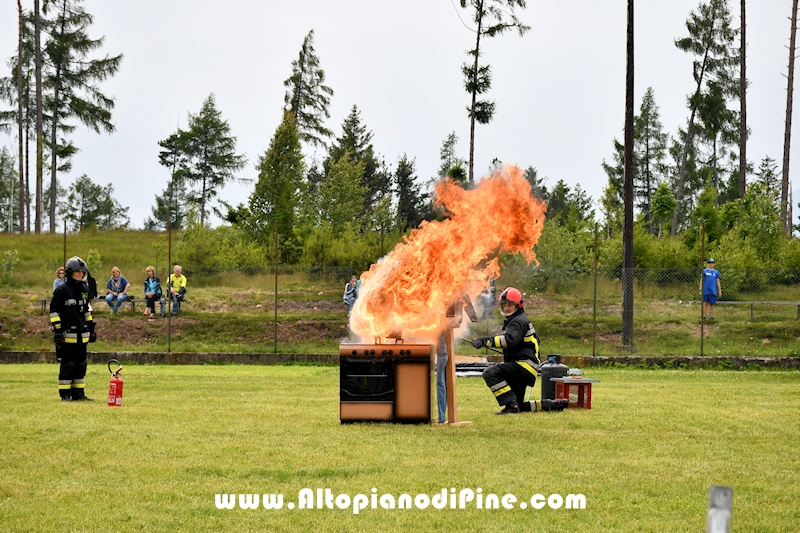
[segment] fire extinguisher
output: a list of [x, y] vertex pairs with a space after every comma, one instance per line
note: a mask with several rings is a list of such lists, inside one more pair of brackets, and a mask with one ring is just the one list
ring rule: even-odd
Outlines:
[[[123, 381], [120, 376], [122, 369], [122, 365], [115, 359], [113, 359], [108, 362], [108, 368], [111, 374], [111, 378], [109, 386], [108, 401], [108, 406], [122, 406], [123, 385]], [[111, 369], [111, 364], [115, 362], [119, 369], [115, 371]]]

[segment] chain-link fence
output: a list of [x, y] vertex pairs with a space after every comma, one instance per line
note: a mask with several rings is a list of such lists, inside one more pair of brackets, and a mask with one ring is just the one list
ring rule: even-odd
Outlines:
[[[628, 343], [623, 342], [622, 268], [583, 269], [568, 267], [545, 267], [510, 264], [502, 269], [497, 284], [498, 294], [505, 286], [515, 286], [524, 293], [527, 311], [541, 337], [544, 352], [577, 355], [613, 355], [630, 351], [645, 355], [800, 355], [800, 269], [739, 269], [720, 266], [722, 297], [717, 301], [713, 320], [702, 320], [701, 268], [633, 269], [633, 331]], [[341, 297], [349, 276], [361, 274], [349, 266], [258, 265], [246, 267], [182, 264], [183, 272], [188, 278], [188, 311], [201, 320], [204, 312], [235, 311], [259, 308], [262, 313], [288, 312], [302, 320], [315, 321], [323, 311], [343, 318], [347, 311]], [[30, 286], [47, 297], [57, 265], [20, 264], [15, 272], [15, 284]], [[146, 265], [105, 265], [91, 269], [102, 298], [113, 266], [118, 266], [132, 285], [130, 291], [136, 298], [141, 298]], [[501, 319], [496, 313], [473, 327], [474, 331], [487, 331], [499, 328]], [[164, 265], [153, 265], [164, 286], [169, 273]]]

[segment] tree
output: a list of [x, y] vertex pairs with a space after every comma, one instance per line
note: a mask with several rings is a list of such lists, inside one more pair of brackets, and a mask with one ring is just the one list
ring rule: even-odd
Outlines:
[[[58, 0], [58, 5], [52, 0], [44, 4], [45, 14], [52, 5], [58, 12], [57, 17], [48, 24], [50, 35], [46, 48], [51, 68], [47, 83], [52, 92], [49, 98], [50, 111], [51, 196], [56, 192], [56, 174], [59, 169], [58, 160], [59, 155], [72, 154], [77, 151], [68, 144], [60, 149], [58, 145], [58, 132], [71, 131], [60, 122], [72, 116], [97, 133], [101, 130], [111, 133], [116, 129], [111, 122], [111, 111], [114, 107], [114, 100], [101, 92], [98, 84], [116, 74], [122, 61], [122, 55], [104, 57], [100, 59], [88, 59], [89, 54], [100, 49], [104, 42], [104, 36], [93, 40], [86, 33], [94, 18], [80, 6], [81, 0]], [[55, 232], [55, 196], [50, 197], [50, 232]]]
[[15, 227], [19, 227], [19, 213], [14, 211], [14, 193], [17, 176], [14, 166], [14, 158], [11, 152], [4, 145], [0, 150], [0, 231], [7, 231], [12, 234]]
[[172, 229], [180, 229], [184, 227], [187, 215], [190, 208], [183, 171], [186, 167], [187, 161], [181, 146], [180, 131], [157, 143], [162, 149], [159, 153], [159, 164], [165, 167], [170, 172], [170, 177], [166, 189], [154, 199], [156, 203], [151, 209], [151, 216], [145, 220], [144, 227], [148, 230], [159, 230], [167, 227], [168, 219]]
[[746, 92], [747, 88], [746, 71], [746, 0], [741, 0], [740, 5], [740, 49], [739, 53], [740, 61], [740, 75], [739, 79], [740, 109], [739, 148], [739, 198], [743, 198], [746, 192], [746, 182], [747, 160], [746, 155], [747, 133]]
[[787, 207], [789, 203], [788, 199], [790, 148], [792, 116], [793, 100], [793, 88], [797, 25], [798, 0], [793, 0], [792, 4], [791, 25], [789, 52], [789, 58], [787, 82], [787, 98], [785, 120], [784, 146], [782, 176], [780, 202], [781, 225], [786, 233], [790, 233], [792, 226]]
[[563, 180], [559, 180], [553, 188], [545, 197], [547, 204], [546, 219], [559, 226], [566, 227], [572, 231], [587, 227], [587, 223], [593, 222], [594, 214], [591, 200], [578, 184], [573, 191]]
[[416, 184], [415, 167], [415, 160], [409, 160], [405, 153], [399, 160], [394, 176], [395, 190], [398, 200], [397, 212], [398, 222], [401, 232], [409, 228], [417, 227], [424, 217], [422, 209], [423, 205], [423, 201], [420, 194], [420, 187]]
[[42, 205], [43, 183], [44, 134], [43, 125], [43, 107], [42, 74], [41, 21], [40, 0], [34, 0], [34, 40], [35, 62], [35, 99], [36, 119], [35, 123], [36, 139], [36, 170], [35, 233], [40, 235], [42, 228], [42, 221], [43, 209]]
[[342, 135], [333, 142], [326, 158], [323, 162], [323, 167], [326, 177], [334, 164], [347, 154], [353, 164], [361, 164], [362, 172], [360, 184], [365, 191], [362, 209], [363, 213], [370, 214], [377, 198], [382, 197], [390, 193], [391, 185], [391, 177], [380, 159], [375, 154], [371, 141], [374, 134], [361, 123], [360, 112], [355, 104], [342, 126]]
[[668, 136], [663, 131], [663, 127], [660, 121], [659, 109], [655, 101], [652, 86], [646, 90], [641, 105], [639, 115], [634, 118], [634, 156], [635, 160], [634, 195], [638, 200], [637, 206], [645, 216], [648, 224], [648, 232], [653, 235], [654, 229], [654, 223], [652, 209], [652, 196], [658, 185], [662, 181], [666, 168], [664, 161], [666, 156]]
[[129, 208], [123, 207], [113, 197], [114, 187], [109, 183], [106, 188], [94, 183], [84, 174], [70, 186], [65, 213], [65, 218], [70, 224], [72, 231], [80, 231], [88, 227], [94, 226], [99, 230], [108, 230], [126, 226], [129, 222], [127, 214]]
[[666, 183], [662, 181], [653, 194], [652, 203], [652, 212], [654, 221], [658, 227], [658, 232], [657, 236], [661, 238], [664, 223], [670, 218], [676, 207], [677, 203], [672, 192]]
[[521, 37], [531, 28], [520, 22], [514, 14], [515, 8], [525, 9], [526, 5], [526, 0], [460, 0], [460, 7], [471, 9], [473, 21], [476, 26], [476, 36], [475, 47], [466, 53], [471, 57], [471, 63], [466, 63], [461, 67], [465, 78], [465, 88], [471, 99], [471, 103], [467, 109], [470, 120], [470, 149], [468, 173], [469, 184], [474, 182], [474, 142], [475, 122], [482, 124], [489, 124], [495, 112], [495, 103], [487, 100], [478, 100], [478, 95], [484, 95], [491, 87], [491, 65], [479, 65], [481, 37], [491, 38], [502, 34], [509, 30], [515, 29]]
[[[23, 88], [23, 74], [22, 70], [24, 53], [24, 18], [21, 0], [17, 0], [18, 12], [18, 45], [17, 68], [17, 90], [18, 112], [17, 120], [18, 126], [18, 161], [19, 169], [18, 173], [19, 183], [18, 194], [19, 192], [19, 232], [23, 233], [25, 225], [24, 179], [23, 144], [24, 127], [23, 104], [24, 93]], [[12, 216], [9, 220], [13, 220]]]
[[676, 193], [677, 206], [673, 218], [671, 233], [673, 237], [677, 232], [682, 204], [684, 183], [686, 175], [686, 166], [693, 138], [693, 129], [698, 106], [701, 101], [701, 92], [709, 78], [723, 86], [724, 90], [729, 90], [732, 78], [729, 69], [738, 62], [738, 58], [732, 52], [732, 45], [736, 32], [731, 26], [731, 19], [726, 0], [708, 0], [708, 3], [700, 3], [697, 12], [691, 12], [685, 24], [690, 35], [675, 41], [676, 46], [682, 51], [692, 53], [695, 57], [693, 64], [693, 75], [696, 86], [688, 101], [690, 112], [681, 158]]
[[[711, 147], [708, 162], [711, 166], [712, 187], [717, 191], [721, 188], [719, 175], [720, 171], [720, 160], [726, 153], [724, 147], [734, 142], [738, 128], [738, 120], [735, 113], [727, 108], [725, 90], [722, 84], [715, 81], [709, 81], [707, 91], [699, 95], [697, 108], [700, 120], [699, 137], [705, 140]], [[717, 197], [714, 204], [719, 205]]]
[[531, 185], [531, 191], [534, 196], [538, 198], [546, 198], [548, 194], [546, 185], [545, 184], [546, 178], [539, 179], [538, 170], [532, 166], [528, 166], [524, 173], [524, 177]]
[[628, 0], [627, 5], [626, 86], [625, 112], [624, 189], [623, 251], [622, 278], [622, 344], [629, 347], [633, 342], [633, 320], [634, 316], [633, 273], [634, 260], [633, 255], [633, 226], [634, 150], [634, 25], [634, 0]]
[[268, 149], [260, 159], [258, 167], [259, 173], [255, 188], [249, 200], [249, 217], [247, 221], [248, 228], [259, 242], [266, 244], [273, 240], [273, 235], [281, 235], [284, 243], [280, 254], [283, 261], [295, 260], [299, 254], [299, 248], [293, 237], [300, 195], [302, 191], [305, 168], [298, 128], [291, 113], [285, 111], [283, 119], [272, 138]]
[[447, 135], [440, 149], [440, 165], [437, 175], [439, 179], [449, 175], [455, 179], [452, 175], [452, 169], [460, 168], [463, 172], [463, 167], [466, 162], [464, 159], [457, 157], [456, 148], [458, 140], [455, 130]]
[[287, 89], [285, 96], [286, 109], [291, 112], [297, 125], [301, 141], [317, 146], [324, 146], [324, 138], [329, 138], [333, 135], [333, 131], [323, 126], [323, 119], [331, 118], [328, 109], [330, 102], [330, 98], [334, 93], [332, 89], [324, 84], [325, 80], [325, 73], [319, 66], [319, 59], [316, 55], [313, 44], [314, 31], [312, 29], [304, 39], [298, 59], [292, 62], [292, 75], [284, 81], [284, 85]]
[[329, 224], [335, 233], [341, 232], [345, 227], [357, 220], [363, 211], [364, 198], [367, 194], [367, 189], [361, 183], [364, 172], [365, 162], [355, 162], [351, 153], [347, 151], [335, 162], [330, 167], [320, 188], [320, 208], [322, 221]]
[[235, 153], [236, 137], [231, 135], [229, 123], [221, 118], [221, 112], [216, 109], [214, 93], [205, 100], [198, 115], [189, 114], [188, 130], [178, 133], [178, 147], [183, 156], [180, 174], [186, 184], [198, 188], [189, 192], [189, 199], [199, 205], [200, 224], [206, 224], [207, 205], [229, 181], [235, 179], [235, 173], [245, 167], [246, 157]]
[[780, 186], [778, 173], [777, 172], [777, 164], [775, 160], [768, 156], [765, 156], [762, 160], [756, 174], [757, 182], [763, 184], [767, 192], [774, 194], [778, 192]]

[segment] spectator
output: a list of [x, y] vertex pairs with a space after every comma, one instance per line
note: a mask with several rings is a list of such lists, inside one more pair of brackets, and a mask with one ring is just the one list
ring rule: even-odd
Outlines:
[[715, 268], [715, 262], [713, 258], [707, 259], [707, 268], [704, 269], [700, 288], [703, 300], [703, 320], [708, 320], [710, 321], [714, 319], [714, 312], [717, 298], [721, 298], [721, 274]]
[[[172, 300], [172, 316], [177, 316], [180, 309], [180, 302], [185, 300], [186, 288], [187, 281], [186, 277], [182, 275], [182, 267], [175, 264], [173, 273], [168, 278], [167, 284], [169, 293]], [[162, 317], [163, 315], [163, 308], [162, 310]]]
[[53, 292], [61, 285], [66, 282], [66, 276], [64, 267], [58, 267], [56, 274], [57, 276], [53, 283]]
[[[148, 266], [146, 269], [146, 278], [144, 281], [144, 290], [146, 302], [146, 308], [144, 312], [144, 316], [155, 316], [155, 301], [157, 300], [161, 301], [162, 293], [162, 289], [160, 285], [160, 278], [155, 275], [155, 270], [153, 266]], [[164, 313], [164, 303], [162, 300], [161, 305], [162, 317]]]
[[347, 316], [350, 317], [352, 312], [353, 307], [358, 296], [358, 281], [356, 276], [352, 274], [350, 281], [346, 285], [344, 290], [343, 299], [344, 303], [348, 305], [348, 312]]
[[112, 314], [117, 314], [118, 309], [127, 298], [127, 292], [130, 286], [128, 280], [123, 276], [122, 276], [119, 268], [115, 266], [112, 269], [112, 275], [107, 284], [107, 294], [105, 299], [112, 311]]

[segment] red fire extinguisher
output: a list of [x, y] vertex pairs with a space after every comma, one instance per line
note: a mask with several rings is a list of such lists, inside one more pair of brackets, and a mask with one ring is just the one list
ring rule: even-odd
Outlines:
[[[108, 406], [122, 406], [123, 382], [120, 376], [122, 369], [122, 365], [115, 359], [113, 359], [108, 362], [108, 368], [111, 374], [111, 378], [109, 387], [108, 402]], [[116, 371], [111, 370], [111, 364], [115, 362], [118, 367]]]

